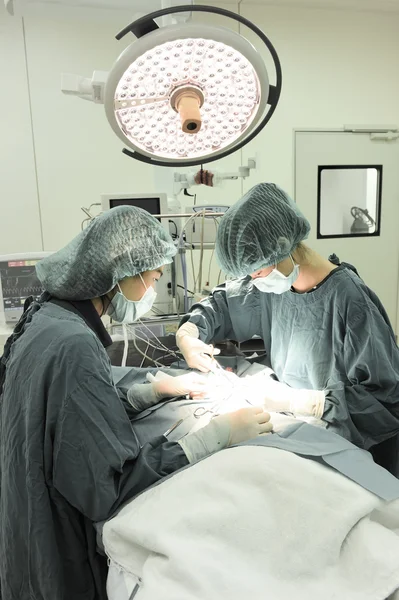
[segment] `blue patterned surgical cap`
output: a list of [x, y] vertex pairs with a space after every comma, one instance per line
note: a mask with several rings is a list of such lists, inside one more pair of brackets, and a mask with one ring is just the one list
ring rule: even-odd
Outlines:
[[117, 283], [127, 277], [133, 276], [148, 270], [152, 270], [171, 262], [176, 250], [171, 237], [156, 218], [143, 209], [130, 206], [120, 206], [103, 213], [92, 221], [90, 225], [61, 250], [40, 261], [36, 267], [37, 275], [45, 290], [60, 299], [73, 300], [84, 300], [102, 296], [114, 288]]
[[277, 264], [289, 256], [296, 247], [299, 242], [307, 238], [310, 230], [310, 225], [291, 198], [280, 188], [276, 185], [271, 183], [262, 183], [255, 186], [227, 211], [221, 219], [217, 234], [216, 253], [220, 267], [226, 273], [235, 277], [241, 277], [252, 273], [261, 268]]

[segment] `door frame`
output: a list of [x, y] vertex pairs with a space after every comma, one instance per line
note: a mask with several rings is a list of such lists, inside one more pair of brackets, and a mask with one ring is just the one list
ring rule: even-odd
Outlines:
[[[292, 163], [293, 191], [293, 198], [296, 203], [296, 164], [297, 160], [296, 141], [296, 133], [350, 133], [354, 134], [363, 132], [361, 133], [391, 132], [399, 132], [399, 127], [395, 125], [369, 126], [365, 125], [359, 126], [346, 126], [334, 128], [326, 127], [315, 128], [313, 127], [299, 127], [293, 128], [292, 147], [292, 153], [293, 159]], [[399, 270], [398, 273], [398, 281], [397, 304], [396, 311], [398, 328], [399, 326]], [[399, 341], [398, 335], [395, 335], [397, 343]]]
[[[292, 164], [293, 190], [294, 202], [296, 197], [296, 133], [350, 133], [354, 134], [359, 133], [386, 133], [391, 132], [395, 133], [399, 132], [399, 125], [362, 125], [345, 125], [341, 127], [322, 127], [318, 128], [310, 127], [297, 127], [293, 128], [292, 145], [292, 155], [293, 159]], [[399, 315], [399, 302], [398, 304], [398, 317]]]

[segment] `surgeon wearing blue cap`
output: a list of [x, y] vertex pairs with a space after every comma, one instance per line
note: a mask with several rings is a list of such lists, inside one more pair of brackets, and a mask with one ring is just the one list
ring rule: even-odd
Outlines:
[[213, 343], [229, 339], [241, 342], [258, 335], [263, 339], [270, 366], [278, 380], [262, 381], [266, 410], [290, 413], [328, 428], [368, 451], [388, 440], [396, 439], [399, 431], [399, 351], [387, 314], [375, 293], [345, 264], [337, 266], [319, 255], [303, 243], [310, 231], [309, 223], [289, 196], [274, 183], [262, 183], [254, 187], [222, 217], [217, 235], [216, 252], [220, 268], [233, 278], [214, 289], [211, 295], [193, 308], [183, 319], [177, 334], [178, 344], [190, 366], [204, 372], [212, 368]]

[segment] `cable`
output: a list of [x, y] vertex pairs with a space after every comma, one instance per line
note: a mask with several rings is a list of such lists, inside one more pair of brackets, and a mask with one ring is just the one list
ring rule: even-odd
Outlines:
[[124, 340], [124, 348], [122, 360], [121, 365], [123, 367], [127, 366], [126, 365], [128, 353], [128, 345], [129, 345], [127, 328], [126, 324], [122, 324], [122, 328]]
[[180, 236], [179, 237], [179, 241], [178, 245], [179, 247], [183, 246], [184, 236], [184, 234], [186, 230], [189, 223], [194, 219], [199, 217], [203, 215], [205, 211], [205, 209], [202, 210], [197, 212], [196, 212], [191, 216], [187, 219], [187, 221], [183, 224]]
[[[146, 344], [147, 345], [146, 352], [147, 352], [149, 348], [152, 348], [153, 350], [157, 350], [161, 352], [165, 352], [168, 351], [169, 353], [169, 349], [157, 346], [157, 345], [151, 343], [151, 342], [148, 338], [144, 337], [142, 337], [136, 333], [135, 334], [135, 338], [140, 341]], [[174, 351], [171, 351], [170, 354], [174, 355]]]
[[201, 248], [200, 252], [199, 271], [199, 277], [198, 290], [201, 294], [202, 286], [203, 263], [204, 249], [204, 235], [205, 217], [203, 213], [202, 217], [201, 228]]
[[219, 273], [217, 283], [218, 286], [220, 284], [220, 280], [222, 272], [222, 270], [220, 270]]
[[[150, 346], [156, 349], [165, 351], [179, 359], [179, 353], [182, 357], [182, 353], [179, 350], [175, 351], [163, 344], [150, 328], [142, 321], [138, 319], [138, 323], [149, 332], [159, 345], [157, 346], [149, 340], [148, 335], [147, 338], [140, 337], [135, 330], [134, 334], [142, 341], [148, 342]], [[143, 331], [142, 334], [143, 336], [147, 336]]]
[[[208, 275], [208, 279], [207, 283], [210, 287], [211, 275], [211, 270], [216, 244], [215, 244], [212, 250], [211, 256], [209, 264]], [[213, 219], [215, 227], [215, 239], [217, 234], [219, 224], [218, 223], [216, 218], [214, 216]]]
[[193, 286], [194, 288], [193, 297], [197, 290], [196, 287], [197, 279], [195, 276], [195, 270], [194, 261], [193, 248], [191, 244], [190, 253], [191, 263], [193, 278]]
[[22, 29], [22, 40], [23, 44], [25, 79], [27, 86], [27, 109], [29, 112], [29, 119], [31, 139], [32, 147], [33, 169], [35, 180], [35, 188], [38, 212], [39, 220], [38, 218], [42, 250], [44, 250], [44, 242], [43, 219], [39, 181], [37, 139], [34, 124], [32, 101], [32, 86], [31, 75], [28, 62], [28, 57], [27, 38], [25, 24], [25, 18], [22, 17], [21, 21]]
[[[195, 213], [183, 224], [181, 233], [179, 239], [179, 248], [182, 244], [183, 236], [185, 231], [186, 231], [188, 224], [195, 219], [200, 217], [204, 219], [205, 208], [203, 210]], [[190, 247], [191, 253], [191, 261], [193, 273], [194, 281], [194, 290], [197, 291], [197, 286], [196, 286], [198, 279], [198, 275], [196, 278], [194, 273], [195, 271], [193, 256], [193, 248], [192, 243]], [[183, 264], [182, 262], [182, 266], [183, 268]], [[184, 310], [186, 311], [186, 307]]]
[[192, 245], [190, 249], [191, 262], [193, 277], [193, 285], [195, 292], [193, 293], [199, 292], [199, 286], [197, 286], [199, 279], [199, 270], [196, 275], [195, 271], [193, 247]]
[[[187, 291], [191, 294], [194, 295], [194, 292], [188, 289]], [[180, 289], [184, 289], [184, 287], [178, 284], [177, 287], [182, 288]]]
[[181, 261], [183, 278], [184, 290], [184, 300], [183, 309], [186, 314], [188, 310], [188, 305], [187, 284], [187, 269], [186, 264], [185, 249], [181, 254]]
[[193, 215], [186, 221], [182, 227], [181, 233], [179, 237], [178, 246], [180, 252], [183, 278], [184, 288], [185, 291], [184, 296], [184, 311], [187, 312], [188, 310], [187, 281], [187, 270], [185, 252], [185, 248], [183, 247], [184, 237], [184, 233], [186, 229], [188, 224], [194, 219], [203, 214], [204, 211], [200, 211], [200, 212]]
[[176, 264], [175, 260], [173, 260], [171, 266], [171, 287], [172, 307], [172, 311], [173, 313], [176, 307], [176, 311], [177, 310], [176, 306], [177, 288], [177, 281]]
[[[145, 356], [143, 356], [143, 358], [140, 364], [140, 367], [138, 368], [143, 368], [145, 361]], [[148, 349], [148, 344], [147, 347], [145, 351], [145, 355], [147, 353]], [[150, 360], [152, 360], [151, 358]]]
[[81, 226], [81, 228], [82, 232], [85, 227], [85, 223], [91, 222], [91, 221], [95, 219], [97, 215], [92, 215], [90, 211], [91, 210], [93, 206], [101, 206], [101, 204], [99, 203], [93, 203], [88, 207], [90, 208], [81, 207], [81, 209], [87, 216], [87, 218], [82, 221]]
[[[178, 355], [177, 352], [172, 349], [168, 349], [167, 347], [160, 347], [151, 343], [149, 339], [144, 338], [140, 336], [135, 333], [135, 338], [143, 343], [147, 344], [147, 349], [146, 347], [145, 353], [141, 352], [137, 345], [135, 345], [136, 349], [144, 356], [149, 360], [158, 366], [164, 366], [160, 362], [161, 358], [163, 359], [170, 355], [174, 360], [181, 361], [181, 356]], [[155, 351], [161, 352], [162, 356], [157, 361], [154, 357]], [[150, 347], [152, 350], [152, 358], [147, 354]], [[143, 360], [141, 365], [142, 367]]]
[[[145, 359], [146, 358], [155, 364], [156, 366], [161, 367], [163, 366], [155, 360], [154, 360], [145, 353], [138, 347], [135, 336], [133, 336], [133, 342], [134, 346], [138, 353], [142, 355]], [[144, 362], [143, 360], [140, 368], [141, 368]]]
[[139, 319], [138, 322], [143, 328], [147, 330], [156, 341], [160, 345], [158, 346], [151, 342], [149, 338], [144, 336], [148, 335], [142, 331], [143, 338], [137, 335], [136, 332], [136, 337], [142, 341], [146, 341], [153, 349], [152, 357], [154, 358], [154, 354], [155, 350], [162, 351], [164, 352], [162, 359], [163, 358], [168, 355], [174, 356], [178, 360], [180, 360], [178, 354], [183, 355], [179, 350], [175, 351], [165, 345], [161, 341], [149, 327], [147, 327], [146, 323]]
[[[185, 290], [184, 297], [184, 307], [183, 309], [186, 313], [188, 310], [187, 280], [187, 267], [185, 254], [184, 241], [184, 235], [188, 225], [192, 221], [197, 218], [201, 217], [204, 222], [205, 216], [205, 208], [189, 217], [182, 227], [178, 242], [178, 247], [180, 252], [183, 278], [184, 290]], [[202, 271], [194, 281], [194, 289], [196, 292], [197, 286], [197, 280], [199, 276], [202, 284]], [[203, 226], [202, 231], [201, 247], [203, 252], [203, 238], [204, 228]], [[194, 275], [194, 264], [193, 255], [191, 254], [193, 272]], [[202, 263], [200, 258], [201, 270], [202, 268]], [[193, 249], [191, 244], [191, 253]], [[203, 260], [203, 254], [202, 255], [202, 262]]]
[[[139, 320], [140, 325], [146, 329], [153, 337], [158, 343], [162, 348], [168, 351], [171, 350], [166, 346], [164, 345], [154, 333], [146, 324], [146, 323], [141, 320]], [[179, 354], [182, 354], [180, 351]], [[145, 335], [144, 332], [143, 335]]]
[[171, 234], [172, 239], [178, 239], [178, 230], [177, 225], [174, 220], [169, 219], [168, 222], [173, 224], [175, 228], [175, 233], [173, 234]]
[[148, 343], [144, 353], [143, 354], [143, 358], [140, 364], [140, 368], [144, 368], [143, 367], [145, 363], [146, 357], [150, 360], [156, 364], [154, 360], [147, 356], [149, 355], [147, 354], [149, 346]]
[[[144, 355], [139, 367], [139, 368], [143, 368], [145, 362], [147, 356], [149, 360], [154, 360], [150, 358], [147, 353], [149, 348], [149, 344], [147, 344], [147, 346], [144, 352]], [[137, 345], [136, 348], [137, 349], [138, 349]]]
[[[149, 346], [164, 350], [166, 347], [159, 348], [159, 347], [152, 344], [148, 337], [143, 337], [139, 334], [137, 333], [136, 328], [131, 325], [125, 325], [132, 335], [133, 338], [139, 340], [143, 342]], [[139, 321], [138, 322], [143, 326], [143, 322]], [[163, 346], [161, 342], [157, 340], [161, 346]], [[145, 336], [144, 332], [142, 336]], [[149, 331], [152, 333], [150, 330]]]

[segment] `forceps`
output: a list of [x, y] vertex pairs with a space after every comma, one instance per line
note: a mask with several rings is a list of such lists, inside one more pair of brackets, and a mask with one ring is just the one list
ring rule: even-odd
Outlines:
[[217, 413], [214, 412], [214, 410], [206, 408], [207, 407], [202, 406], [200, 407], [199, 407], [194, 411], [193, 416], [196, 418], [200, 418], [205, 415], [205, 414], [210, 413], [214, 416], [216, 416]]
[[211, 357], [216, 367], [216, 371], [223, 375], [224, 379], [228, 382], [231, 387], [234, 387], [234, 385], [225, 372], [225, 371], [221, 365], [215, 359], [212, 354]]

